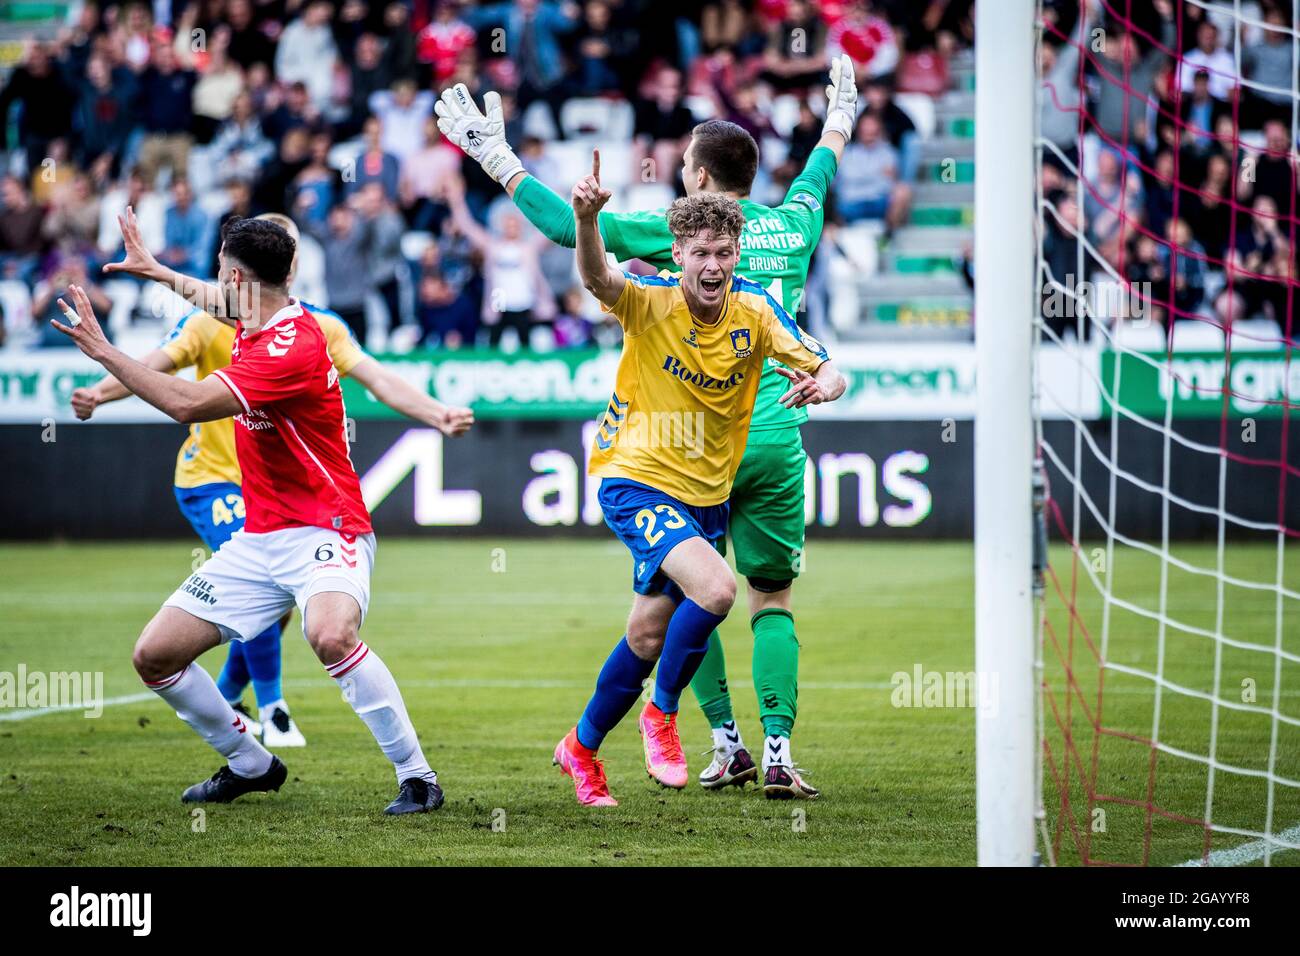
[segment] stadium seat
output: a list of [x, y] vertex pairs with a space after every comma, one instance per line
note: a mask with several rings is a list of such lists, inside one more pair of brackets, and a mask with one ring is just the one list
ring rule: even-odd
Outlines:
[[33, 320], [31, 291], [25, 283], [18, 280], [0, 280], [0, 307], [3, 311], [3, 323], [8, 339], [29, 329]]
[[567, 100], [561, 109], [560, 118], [565, 136], [571, 139], [590, 138], [602, 141], [626, 141], [632, 138], [634, 130], [634, 115], [631, 105], [625, 101], [598, 97], [586, 97]]
[[909, 117], [915, 126], [918, 133], [923, 140], [931, 138], [935, 132], [937, 124], [937, 118], [934, 100], [929, 95], [918, 93], [896, 93], [893, 100]]

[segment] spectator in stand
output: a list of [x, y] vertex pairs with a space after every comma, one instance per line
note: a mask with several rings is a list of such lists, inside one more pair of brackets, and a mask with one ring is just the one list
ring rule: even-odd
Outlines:
[[88, 165], [102, 155], [111, 156], [114, 171], [120, 162], [133, 124], [132, 104], [137, 90], [136, 78], [127, 69], [113, 67], [105, 53], [95, 53], [89, 59], [86, 69], [86, 77], [79, 93], [74, 121], [80, 161]]
[[141, 79], [142, 116], [146, 133], [140, 144], [138, 162], [146, 179], [153, 181], [164, 164], [173, 178], [188, 175], [189, 152], [193, 142], [191, 130], [193, 123], [192, 99], [197, 77], [193, 70], [182, 68], [170, 43], [158, 42], [154, 45], [153, 64], [143, 72]]
[[77, 172], [70, 182], [59, 186], [53, 193], [49, 209], [42, 225], [43, 238], [61, 251], [92, 255], [96, 245], [99, 225], [99, 201], [93, 190], [88, 174]]
[[1219, 119], [1225, 115], [1231, 120], [1231, 110], [1226, 103], [1221, 102], [1210, 95], [1210, 76], [1204, 69], [1196, 73], [1191, 93], [1182, 98], [1180, 109], [1181, 118], [1185, 124], [1182, 139], [1182, 145], [1204, 153], [1217, 145], [1214, 132]]
[[[1130, 251], [1126, 259], [1125, 272], [1129, 287], [1128, 301], [1138, 314], [1130, 317], [1136, 320], [1147, 318], [1163, 324], [1167, 318], [1167, 298], [1156, 297], [1156, 289], [1167, 290], [1168, 271], [1158, 241], [1151, 235], [1135, 232], [1130, 237]], [[1087, 322], [1085, 329], [1092, 324]]]
[[151, 181], [147, 180], [139, 167], [133, 167], [128, 174], [124, 187], [114, 188], [101, 198], [98, 237], [98, 248], [105, 261], [120, 254], [123, 246], [118, 217], [124, 214], [128, 206], [133, 207], [146, 247], [156, 255], [165, 245], [165, 222], [166, 200], [153, 190]]
[[1219, 269], [1226, 256], [1234, 219], [1232, 188], [1233, 170], [1228, 160], [1220, 153], [1215, 152], [1207, 158], [1205, 175], [1198, 190], [1186, 192], [1181, 201], [1180, 214], [1188, 223], [1192, 231], [1213, 261], [1210, 265]]
[[273, 144], [264, 136], [260, 122], [255, 112], [251, 95], [245, 91], [235, 98], [230, 117], [222, 124], [210, 145], [208, 157], [215, 180], [222, 181], [234, 178], [253, 179], [275, 150]]
[[[66, 320], [62, 310], [58, 305], [58, 297], [67, 295], [68, 285], [75, 284], [82, 287], [98, 315], [107, 317], [113, 309], [113, 303], [89, 273], [87, 260], [79, 254], [63, 254], [45, 278], [39, 281], [33, 289], [32, 310], [33, 321], [40, 334], [39, 348], [67, 348], [67, 339], [50, 325], [50, 319]], [[112, 334], [109, 324], [106, 320], [103, 324], [104, 334], [112, 341]]]
[[275, 55], [275, 75], [281, 82], [304, 83], [311, 102], [317, 112], [324, 111], [329, 104], [333, 91], [335, 66], [338, 61], [338, 52], [330, 25], [334, 7], [326, 0], [311, 0], [303, 10], [302, 15], [285, 27], [279, 39]]
[[173, 202], [166, 211], [164, 225], [164, 248], [157, 258], [166, 265], [183, 274], [203, 276], [212, 258], [212, 247], [215, 234], [211, 218], [195, 203], [192, 189], [187, 179], [178, 177], [172, 183]]
[[466, 9], [462, 15], [466, 23], [478, 31], [499, 27], [504, 29], [504, 50], [493, 50], [498, 53], [507, 51], [519, 74], [519, 86], [516, 94], [519, 110], [524, 112], [534, 102], [541, 100], [548, 104], [558, 136], [563, 137], [560, 112], [564, 63], [561, 47], [561, 38], [576, 28], [579, 8], [570, 0], [555, 3], [550, 0], [518, 0], [512, 3], [498, 3]]
[[353, 60], [349, 68], [349, 110], [347, 119], [335, 130], [340, 139], [348, 138], [360, 132], [370, 111], [371, 97], [378, 92], [387, 89], [392, 82], [389, 68], [383, 56], [383, 47], [378, 37], [373, 33], [365, 32], [358, 37]]
[[1173, 214], [1173, 189], [1174, 155], [1171, 149], [1162, 149], [1156, 154], [1150, 174], [1144, 175], [1145, 208], [1144, 213], [1146, 226], [1152, 232], [1158, 235], [1164, 235], [1169, 221]]
[[[209, 144], [222, 124], [232, 116], [234, 102], [245, 89], [244, 70], [229, 57], [230, 28], [222, 25], [212, 31], [206, 64], [198, 77], [193, 90], [193, 130], [196, 142], [200, 144]], [[178, 48], [189, 51], [187, 33], [178, 32]], [[188, 67], [193, 65], [192, 60], [183, 60]]]
[[910, 116], [894, 101], [892, 85], [888, 79], [878, 78], [869, 81], [865, 87], [865, 109], [879, 116], [886, 136], [899, 155], [899, 180], [908, 184], [915, 180], [919, 162], [920, 144], [915, 125]]
[[1106, 260], [1113, 264], [1119, 263], [1120, 243], [1127, 234], [1140, 226], [1144, 205], [1141, 177], [1133, 170], [1125, 171], [1119, 153], [1109, 148], [1102, 148], [1097, 156], [1097, 168], [1091, 188], [1084, 192], [1084, 217], [1088, 238]]
[[149, 6], [142, 2], [132, 2], [115, 9], [111, 7], [106, 12], [106, 20], [111, 23], [108, 40], [116, 60], [122, 63], [131, 71], [138, 74], [148, 66], [152, 53], [152, 37], [153, 21]]
[[1238, 201], [1248, 201], [1259, 194], [1270, 197], [1277, 208], [1285, 214], [1292, 215], [1300, 211], [1300, 201], [1297, 197], [1297, 179], [1289, 124], [1278, 120], [1268, 120], [1264, 126], [1265, 150], [1249, 165], [1243, 165], [1238, 192]]
[[765, 112], [760, 105], [757, 85], [752, 83], [738, 84], [733, 94], [729, 94], [724, 87], [718, 87], [717, 93], [721, 103], [720, 117], [741, 127], [757, 141], [761, 141], [763, 137], [777, 136]]
[[464, 286], [464, 274], [445, 268], [440, 246], [437, 242], [431, 242], [421, 255], [417, 292], [416, 314], [423, 333], [419, 344], [423, 347], [438, 347], [451, 350], [474, 345], [479, 323], [478, 311], [473, 300]]
[[865, 220], [883, 220], [888, 236], [906, 221], [910, 207], [911, 193], [908, 185], [899, 181], [899, 154], [885, 137], [882, 120], [877, 114], [866, 112], [859, 118], [853, 141], [847, 146], [835, 180], [835, 193], [840, 216], [849, 223]]
[[[0, 95], [0, 121], [7, 117], [10, 107], [17, 103], [23, 108], [17, 125], [18, 141], [14, 145], [24, 149], [29, 174], [39, 168], [51, 141], [68, 136], [77, 100], [75, 92], [66, 82], [46, 43], [33, 40], [26, 46], [23, 61], [11, 74]], [[8, 143], [8, 124], [3, 122], [0, 126], [0, 142]]]
[[610, 7], [606, 0], [588, 0], [583, 7], [583, 18], [572, 38], [571, 56], [574, 66], [571, 90], [577, 96], [595, 96], [620, 92], [627, 85], [621, 70], [636, 47], [636, 37], [630, 32], [613, 23]]
[[229, 54], [231, 59], [247, 71], [257, 64], [270, 68], [274, 62], [276, 50], [275, 43], [254, 20], [252, 0], [228, 0], [225, 15], [230, 27], [230, 37]]
[[513, 328], [521, 348], [536, 347], [540, 344], [533, 335], [534, 328], [555, 318], [554, 296], [542, 273], [541, 254], [548, 241], [539, 233], [525, 234], [525, 220], [513, 205], [499, 204], [498, 228], [490, 231], [474, 220], [465, 202], [463, 186], [458, 183], [448, 183], [447, 196], [456, 228], [464, 235], [483, 258], [484, 295], [481, 321], [489, 327], [489, 346], [495, 349], [500, 345], [505, 331]]
[[[1114, 141], [1121, 144], [1134, 143], [1145, 139], [1147, 134], [1147, 97], [1153, 89], [1156, 74], [1167, 66], [1169, 57], [1160, 47], [1172, 49], [1177, 41], [1175, 24], [1172, 17], [1163, 19], [1159, 44], [1153, 44], [1143, 53], [1139, 39], [1129, 30], [1113, 28], [1103, 35], [1103, 51], [1091, 55], [1086, 70], [1092, 81], [1089, 88], [1093, 91], [1091, 109], [1101, 130]], [[1068, 85], [1077, 88], [1077, 76], [1066, 80]], [[1091, 21], [1085, 16], [1080, 19], [1085, 24]], [[1077, 116], [1071, 114], [1071, 118], [1077, 123]], [[1058, 85], [1058, 91], [1065, 89]]]
[[422, 149], [411, 155], [403, 162], [399, 178], [398, 194], [402, 210], [413, 230], [439, 232], [443, 221], [449, 213], [442, 199], [442, 183], [459, 174], [460, 158], [458, 152], [445, 147], [435, 119], [431, 118], [425, 124], [425, 143]]
[[650, 95], [636, 101], [634, 129], [637, 155], [634, 157], [639, 167], [645, 158], [651, 158], [657, 178], [665, 177], [676, 185], [677, 177], [671, 174], [680, 164], [685, 142], [697, 122], [684, 102], [681, 72], [672, 67], [662, 66], [658, 71], [650, 87]]
[[62, 137], [50, 141], [47, 145], [47, 155], [29, 177], [32, 197], [38, 206], [47, 207], [52, 201], [54, 192], [69, 183], [79, 171], [77, 164], [71, 157], [68, 141]]
[[314, 106], [307, 85], [299, 81], [288, 85], [282, 102], [267, 114], [262, 121], [262, 129], [271, 140], [280, 142], [290, 129], [304, 128], [314, 132], [322, 127], [319, 110]]
[[289, 130], [281, 141], [279, 151], [275, 158], [264, 167], [255, 183], [253, 201], [258, 212], [281, 212], [289, 206], [291, 188], [297, 178], [311, 162], [311, 137], [306, 128], [296, 127]]
[[352, 331], [355, 338], [365, 348], [368, 338], [366, 311], [367, 297], [372, 290], [369, 271], [364, 267], [367, 260], [367, 225], [359, 219], [352, 204], [345, 202], [334, 206], [329, 212], [326, 224], [322, 226], [315, 220], [303, 216], [301, 206], [293, 211], [300, 229], [314, 238], [320, 245], [324, 254], [328, 307], [337, 312]]
[[[424, 143], [424, 127], [433, 113], [435, 94], [429, 90], [417, 91], [414, 82], [408, 79], [400, 79], [394, 83], [391, 91], [383, 90], [375, 92], [370, 98], [369, 105], [372, 112], [382, 122], [382, 135], [381, 144], [384, 152], [396, 158], [398, 163], [419, 150]], [[390, 195], [395, 196], [395, 188]]]
[[798, 119], [789, 136], [789, 148], [785, 160], [775, 172], [775, 177], [782, 185], [789, 185], [803, 168], [821, 138], [823, 121], [814, 113], [808, 99], [802, 99], [799, 103]]
[[1263, 18], [1264, 28], [1255, 42], [1243, 44], [1242, 62], [1246, 75], [1253, 83], [1272, 88], [1268, 90], [1245, 88], [1245, 121], [1253, 128], [1259, 128], [1271, 118], [1289, 122], [1293, 105], [1291, 93], [1293, 78], [1298, 67], [1294, 62], [1292, 38], [1285, 31], [1289, 29], [1285, 13], [1278, 6], [1265, 9]]
[[891, 74], [898, 66], [900, 57], [896, 35], [888, 21], [876, 13], [870, 0], [852, 0], [844, 5], [841, 15], [831, 24], [826, 51], [831, 57], [841, 52], [848, 53], [860, 70], [858, 75], [870, 79]]
[[[253, 206], [253, 191], [251, 179], [233, 178], [226, 183], [227, 210], [220, 216], [217, 224], [216, 235], [222, 235], [226, 223], [233, 219], [252, 217], [255, 213]], [[218, 254], [221, 245], [214, 242], [214, 253], [206, 275], [217, 276], [219, 267]]]
[[1209, 74], [1209, 92], [1215, 98], [1224, 102], [1229, 102], [1238, 82], [1238, 77], [1234, 56], [1221, 46], [1219, 29], [1211, 20], [1205, 20], [1196, 29], [1197, 46], [1184, 54], [1179, 67], [1179, 85], [1184, 93], [1192, 92], [1197, 72], [1203, 69]]
[[801, 90], [824, 83], [829, 61], [826, 48], [826, 25], [806, 0], [790, 0], [785, 7], [784, 17], [769, 30], [767, 47], [763, 56], [761, 77], [778, 91]]
[[344, 177], [346, 195], [350, 196], [369, 183], [379, 183], [389, 200], [396, 200], [399, 196], [400, 164], [398, 159], [383, 148], [384, 130], [382, 121], [377, 116], [370, 116], [363, 125], [364, 150], [355, 160], [355, 168], [350, 176]]
[[433, 86], [438, 89], [443, 88], [455, 69], [458, 60], [464, 51], [473, 47], [475, 42], [475, 30], [458, 17], [458, 4], [450, 0], [436, 0], [433, 17], [416, 38], [416, 57], [419, 63], [429, 69]]
[[[1178, 218], [1170, 221], [1165, 243], [1159, 245], [1159, 261], [1166, 279], [1164, 283], [1153, 287], [1154, 298], [1163, 304], [1173, 301], [1175, 321], [1196, 316], [1205, 296], [1205, 250], [1194, 237], [1190, 227], [1185, 220]], [[1171, 251], [1171, 246], [1179, 251], [1175, 258]], [[1172, 290], [1169, 284], [1172, 277]]]
[[416, 56], [415, 34], [410, 23], [410, 10], [407, 3], [395, 0], [384, 7], [382, 32], [387, 36], [385, 54], [391, 75], [395, 79], [402, 78], [417, 79], [419, 74]]
[[[319, 133], [311, 138], [309, 162], [296, 177], [290, 188], [292, 196], [286, 208], [305, 208], [303, 215], [316, 221], [320, 226], [325, 223], [329, 210], [342, 194], [340, 173], [329, 165], [329, 154], [332, 143], [328, 133]], [[305, 196], [309, 197], [305, 207], [302, 201]]]
[[399, 272], [406, 267], [401, 248], [401, 239], [405, 229], [404, 222], [379, 183], [372, 183], [359, 190], [356, 203], [358, 214], [365, 228], [366, 246], [365, 266], [368, 272], [369, 285], [381, 296], [388, 314], [388, 330], [390, 334], [404, 321], [401, 305]]
[[16, 278], [29, 283], [39, 263], [39, 256], [45, 244], [42, 227], [45, 212], [34, 203], [25, 185], [16, 175], [6, 175], [0, 183], [0, 198], [3, 202], [3, 211], [0, 215], [0, 273], [7, 278]]

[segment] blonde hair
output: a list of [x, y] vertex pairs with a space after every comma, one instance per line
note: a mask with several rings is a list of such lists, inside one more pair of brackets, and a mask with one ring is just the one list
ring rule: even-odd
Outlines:
[[668, 228], [676, 241], [692, 238], [703, 232], [712, 233], [714, 237], [738, 239], [744, 224], [744, 214], [738, 202], [719, 193], [697, 193], [696, 195], [676, 199], [667, 211]]

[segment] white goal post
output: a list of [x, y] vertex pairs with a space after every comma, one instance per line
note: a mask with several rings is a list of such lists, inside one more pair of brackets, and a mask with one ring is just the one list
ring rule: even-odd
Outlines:
[[1028, 866], [1034, 861], [1038, 779], [1032, 575], [1032, 491], [1034, 431], [1031, 403], [1033, 315], [1035, 310], [1034, 157], [1036, 0], [998, 0], [976, 4], [975, 320], [977, 396], [975, 426], [975, 653], [977, 674], [997, 699], [976, 709], [976, 790], [978, 863], [982, 866]]

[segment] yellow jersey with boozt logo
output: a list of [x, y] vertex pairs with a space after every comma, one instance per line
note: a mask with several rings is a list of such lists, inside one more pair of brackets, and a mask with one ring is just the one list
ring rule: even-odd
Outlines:
[[[190, 488], [217, 482], [243, 483], [236, 454], [233, 420], [227, 419], [191, 424], [188, 437], [178, 453], [174, 481], [175, 487]], [[193, 366], [198, 380], [230, 365], [232, 348], [236, 329], [201, 310], [195, 309], [178, 321], [159, 346], [178, 370]], [[302, 302], [303, 308], [317, 320], [325, 336], [328, 354], [340, 375], [347, 375], [365, 356], [343, 319], [329, 311]]]
[[655, 488], [693, 506], [709, 506], [726, 502], [744, 451], [756, 394], [767, 357], [812, 374], [829, 356], [821, 344], [799, 329], [793, 318], [759, 284], [734, 275], [718, 321], [708, 326], [692, 317], [682, 290], [680, 274], [664, 272], [657, 276], [630, 275], [615, 305], [605, 308], [624, 328], [624, 341], [613, 394], [596, 433], [588, 471], [592, 476], [630, 479]]

